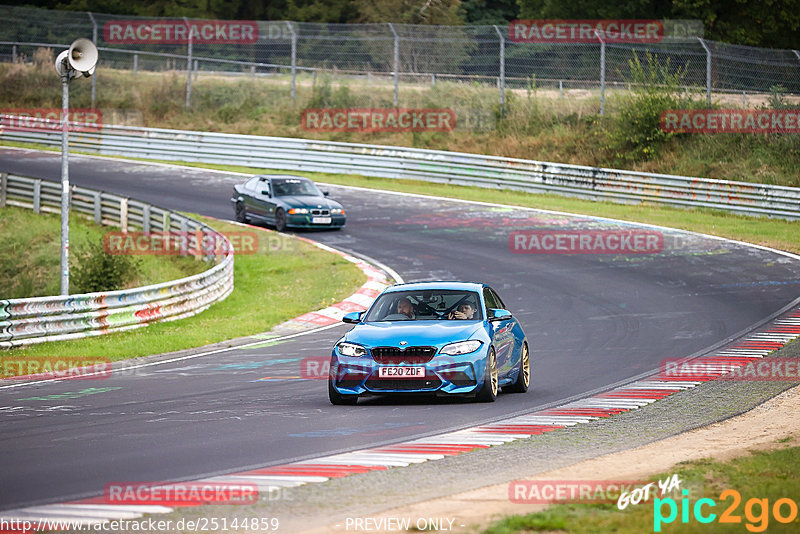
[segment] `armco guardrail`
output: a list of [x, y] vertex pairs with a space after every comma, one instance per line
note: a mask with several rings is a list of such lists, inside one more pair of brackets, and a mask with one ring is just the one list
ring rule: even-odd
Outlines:
[[[198, 313], [214, 303], [225, 299], [233, 289], [233, 274], [234, 258], [230, 244], [226, 237], [207, 226], [183, 215], [138, 201], [82, 187], [71, 187], [71, 211], [89, 215], [98, 223], [120, 226], [124, 232], [135, 227], [145, 232], [190, 232], [199, 232], [198, 237], [213, 236], [215, 241], [227, 244], [219, 257], [209, 254], [204, 259], [215, 264], [203, 273], [181, 279], [134, 289], [76, 295], [0, 300], [0, 347], [6, 348], [27, 344], [97, 335], [140, 327], [152, 322], [184, 318]], [[60, 212], [61, 183], [2, 173], [0, 177], [0, 207], [11, 205], [33, 208], [37, 213], [41, 211]]]
[[[671, 205], [714, 208], [742, 214], [763, 215], [793, 219], [800, 219], [800, 189], [788, 187], [628, 171], [463, 153], [396, 147], [256, 136], [133, 127], [106, 126], [96, 132], [72, 132], [70, 144], [74, 149], [97, 153], [164, 160], [238, 165], [272, 169], [353, 174], [376, 177], [410, 179], [494, 188], [504, 188], [626, 203], [648, 202]], [[0, 140], [34, 143], [57, 146], [61, 143], [57, 124], [48, 124], [44, 120], [41, 129], [6, 129], [0, 133]], [[1, 115], [2, 124], [14, 124], [14, 117]]]

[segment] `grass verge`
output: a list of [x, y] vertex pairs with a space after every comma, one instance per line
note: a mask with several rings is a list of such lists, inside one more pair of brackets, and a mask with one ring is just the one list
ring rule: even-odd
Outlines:
[[[36, 214], [30, 209], [8, 206], [0, 210], [0, 298], [5, 299], [55, 295], [60, 293], [60, 215], [46, 213]], [[206, 264], [189, 257], [142, 256], [137, 258], [135, 270], [120, 289], [143, 286], [186, 277], [201, 272], [207, 268]], [[74, 270], [79, 259], [90, 243], [96, 245], [101, 242], [108, 229], [84, 217], [73, 214], [70, 218], [71, 269]]]
[[[197, 347], [238, 337], [265, 332], [280, 323], [309, 311], [340, 301], [354, 292], [366, 279], [356, 266], [337, 255], [323, 251], [306, 242], [263, 229], [255, 229], [261, 237], [255, 255], [236, 255], [234, 271], [235, 287], [231, 295], [198, 315], [177, 321], [157, 323], [139, 329], [96, 337], [18, 348], [3, 353], [3, 357], [16, 358], [21, 356], [52, 357], [87, 357], [106, 358], [112, 361]], [[242, 231], [242, 227], [212, 219], [191, 215], [222, 232]]]
[[[670, 523], [660, 522], [657, 531], [655, 517], [669, 517], [669, 504], [663, 504], [656, 507], [654, 498], [636, 505], [628, 505], [622, 512], [615, 504], [557, 504], [535, 514], [510, 516], [489, 527], [483, 534], [509, 534], [533, 532], [561, 532], [579, 534], [593, 534], [597, 532], [634, 533], [650, 532], [685, 533], [797, 532], [800, 525], [797, 506], [800, 493], [800, 480], [796, 475], [796, 466], [800, 464], [800, 446], [767, 452], [762, 452], [727, 462], [718, 462], [711, 459], [679, 463], [673, 473], [663, 473], [649, 480], [665, 480], [675, 472], [681, 481], [681, 488], [689, 490], [687, 506], [682, 503], [683, 495], [676, 492], [670, 497], [675, 500], [676, 516]], [[700, 498], [712, 499], [717, 505], [704, 504], [700, 509], [703, 515], [716, 514], [712, 522], [700, 523], [694, 515], [695, 505]], [[779, 499], [790, 499], [793, 505], [783, 501], [778, 512], [783, 517], [793, 519], [787, 523], [781, 523], [776, 518], [774, 507]], [[722, 514], [728, 509], [735, 523], [721, 523]], [[737, 491], [742, 500], [736, 503], [735, 496], [720, 495], [728, 489]], [[683, 505], [687, 509], [686, 523], [682, 515]]]

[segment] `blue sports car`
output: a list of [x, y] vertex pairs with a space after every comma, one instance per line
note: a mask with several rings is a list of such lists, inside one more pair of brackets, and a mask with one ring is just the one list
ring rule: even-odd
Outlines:
[[343, 322], [356, 325], [335, 344], [332, 353], [329, 381], [329, 399], [333, 405], [355, 405], [359, 396], [419, 393], [471, 396], [480, 401], [493, 402], [502, 386], [504, 391], [523, 392], [528, 391], [531, 375], [529, 349], [524, 331], [493, 289], [484, 284], [463, 282], [424, 282], [394, 285], [380, 294], [367, 311], [349, 313], [343, 317]]

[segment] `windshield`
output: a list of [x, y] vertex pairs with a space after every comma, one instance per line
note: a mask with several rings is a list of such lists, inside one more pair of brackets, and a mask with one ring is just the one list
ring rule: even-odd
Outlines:
[[295, 178], [288, 178], [284, 179], [273, 179], [272, 182], [274, 196], [323, 196], [314, 183], [307, 179]]
[[406, 291], [395, 291], [382, 294], [370, 309], [364, 320], [368, 322], [391, 321], [427, 320], [482, 320], [480, 301], [478, 294], [470, 291], [448, 290], [437, 290]]

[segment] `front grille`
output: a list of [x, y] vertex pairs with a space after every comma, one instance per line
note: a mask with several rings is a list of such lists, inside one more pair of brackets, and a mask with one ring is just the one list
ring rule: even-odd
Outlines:
[[417, 346], [405, 347], [407, 348], [389, 347], [377, 347], [370, 349], [374, 361], [383, 364], [399, 365], [404, 363], [409, 364], [420, 364], [430, 362], [436, 353], [436, 347]]
[[328, 209], [311, 209], [311, 214], [315, 216], [326, 216], [330, 215], [330, 210]]
[[441, 383], [440, 379], [434, 376], [423, 378], [394, 379], [378, 378], [376, 373], [366, 381], [365, 385], [368, 389], [376, 391], [385, 390], [434, 390], [440, 387]]

